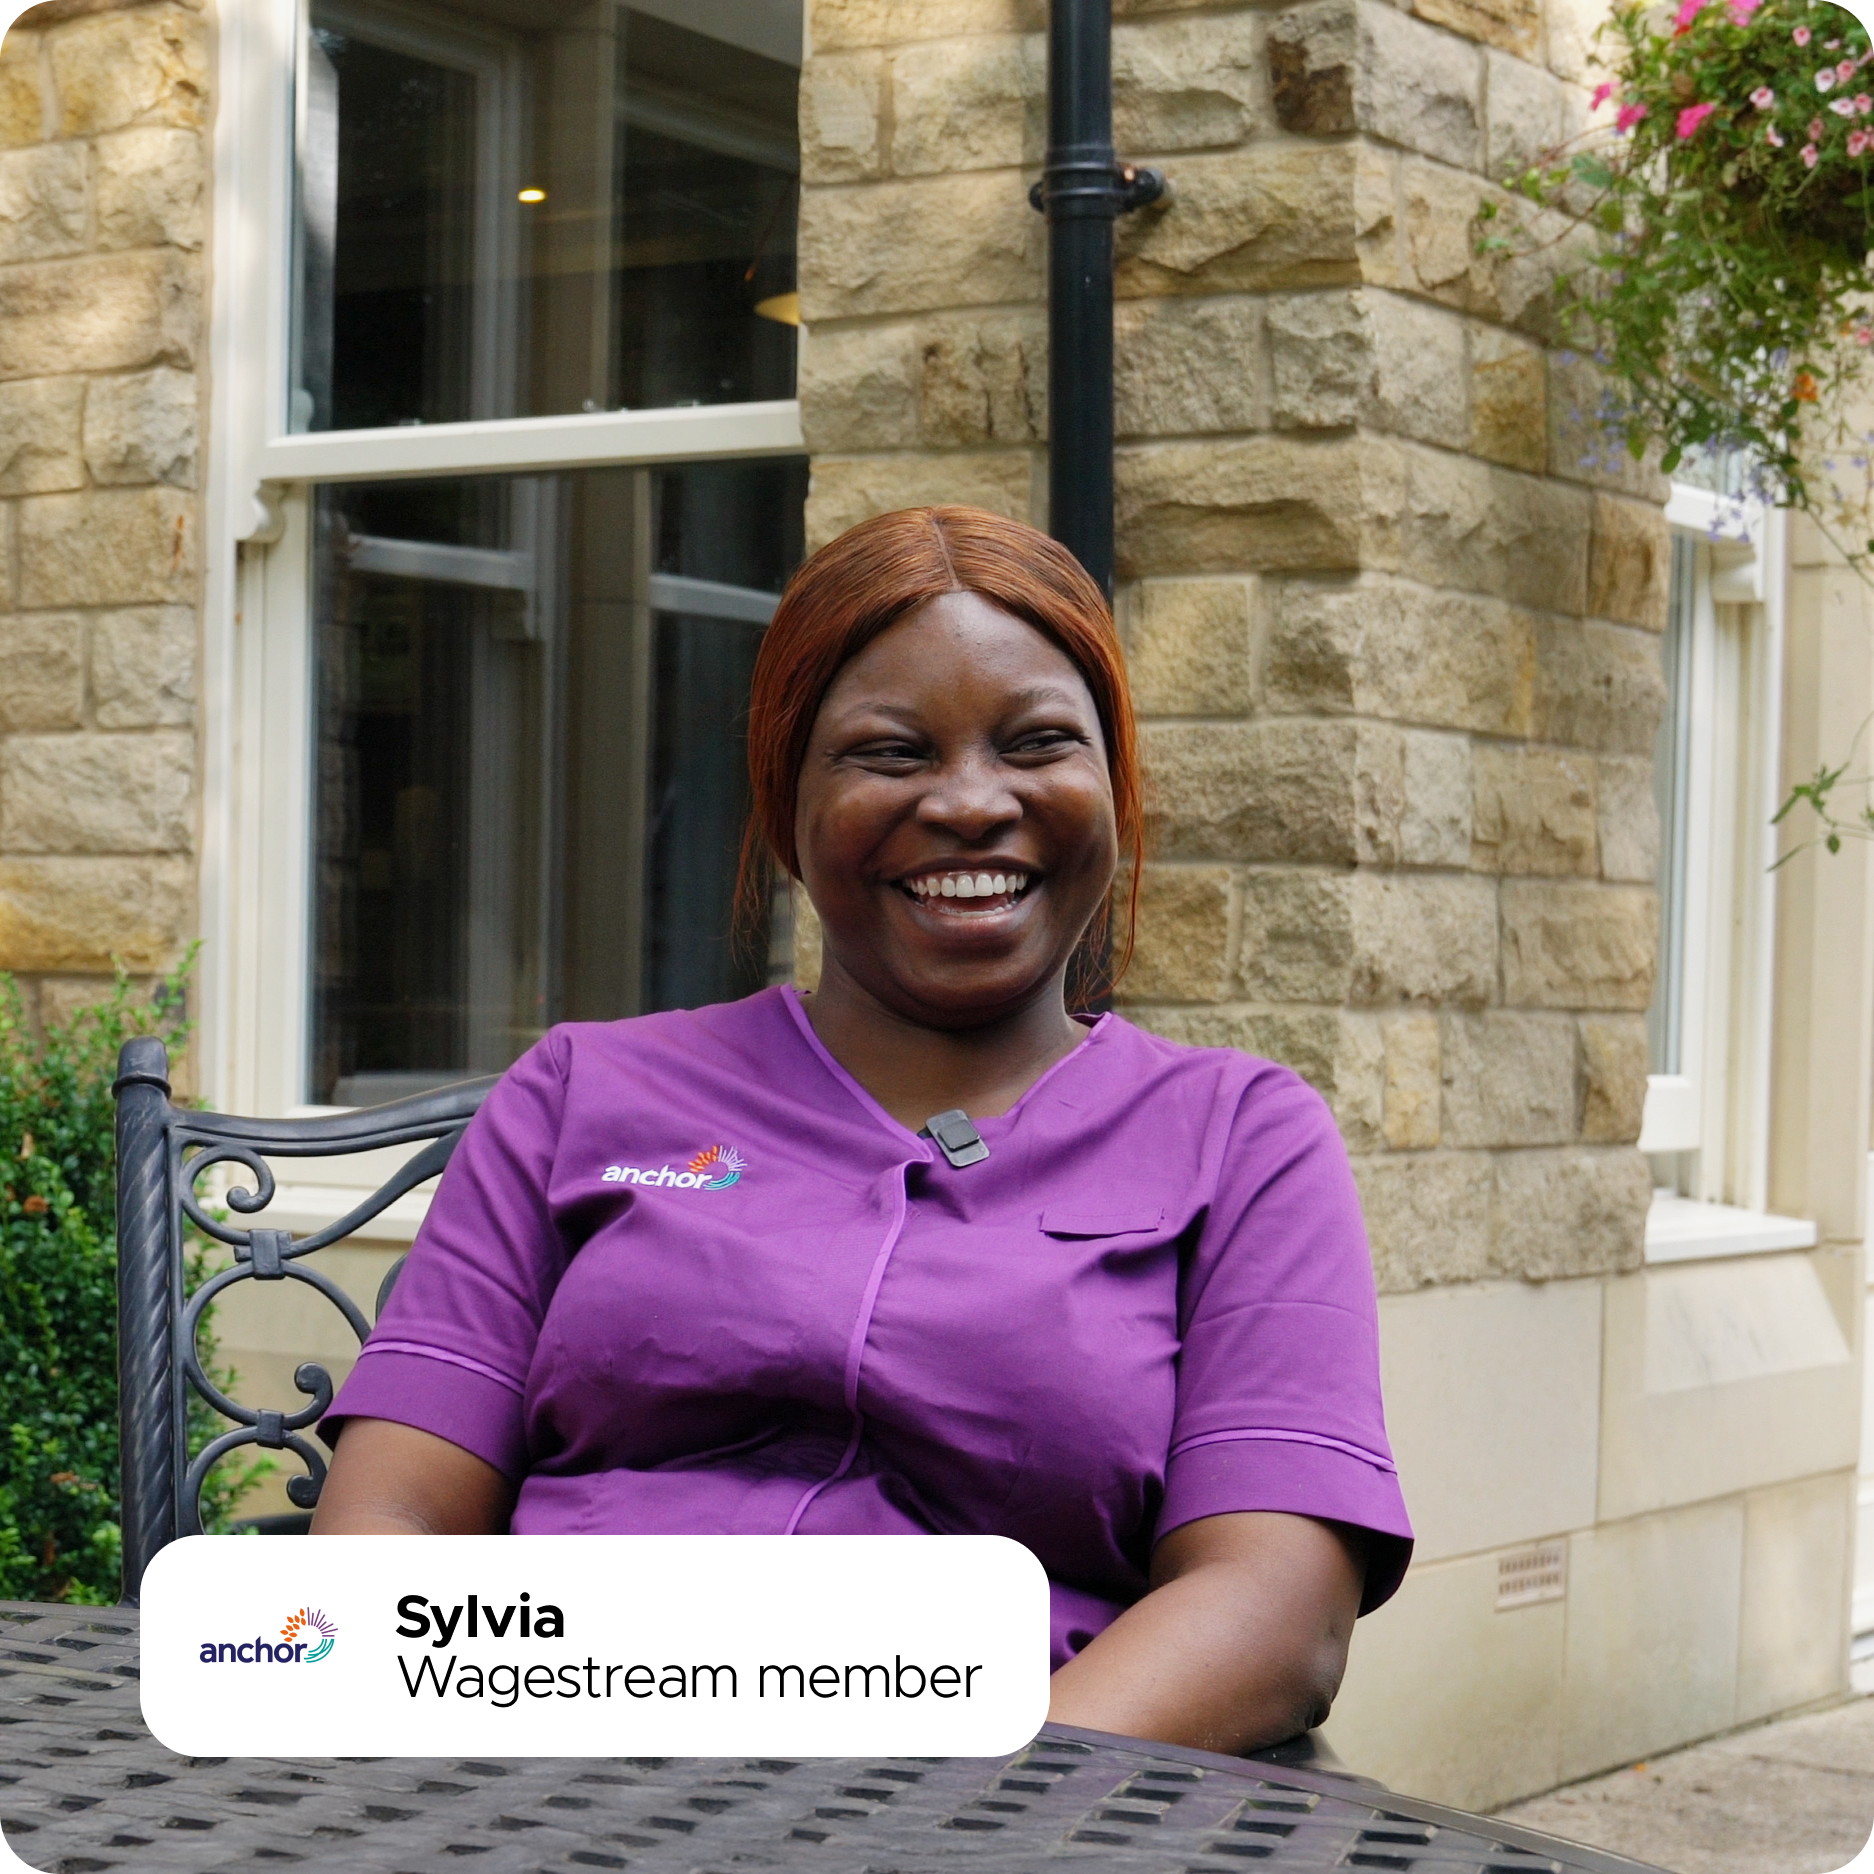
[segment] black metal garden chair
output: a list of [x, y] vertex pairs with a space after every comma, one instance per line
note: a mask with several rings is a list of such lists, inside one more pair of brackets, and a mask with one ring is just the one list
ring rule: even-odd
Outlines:
[[[494, 1079], [473, 1080], [375, 1108], [298, 1120], [267, 1120], [194, 1111], [173, 1104], [164, 1043], [147, 1037], [130, 1040], [121, 1051], [117, 1082], [117, 1247], [124, 1602], [137, 1604], [143, 1572], [156, 1551], [181, 1536], [202, 1533], [201, 1493], [213, 1464], [240, 1446], [293, 1453], [306, 1468], [287, 1482], [288, 1497], [309, 1518], [327, 1474], [324, 1457], [308, 1437], [333, 1401], [333, 1383], [326, 1369], [312, 1360], [298, 1366], [294, 1382], [308, 1402], [293, 1412], [245, 1406], [221, 1391], [203, 1369], [195, 1341], [204, 1310], [235, 1283], [295, 1280], [313, 1288], [341, 1313], [361, 1344], [370, 1327], [355, 1299], [303, 1259], [352, 1235], [396, 1200], [441, 1172]], [[277, 1189], [268, 1159], [346, 1155], [431, 1140], [348, 1214], [301, 1239], [260, 1222]], [[232, 1249], [234, 1261], [189, 1293], [185, 1284], [188, 1227]], [[186, 1446], [190, 1392], [231, 1424], [191, 1460]], [[223, 1221], [197, 1188], [211, 1168], [227, 1162], [252, 1172], [252, 1186], [236, 1185], [212, 1203], [237, 1214]], [[375, 1299], [380, 1308], [397, 1271], [393, 1267]]]

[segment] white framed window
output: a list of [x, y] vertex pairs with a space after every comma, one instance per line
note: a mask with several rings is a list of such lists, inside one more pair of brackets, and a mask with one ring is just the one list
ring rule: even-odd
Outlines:
[[1648, 1026], [1650, 1073], [1640, 1146], [1653, 1160], [1655, 1195], [1646, 1244], [1649, 1262], [1804, 1247], [1817, 1240], [1812, 1223], [1767, 1214], [1770, 1060], [1775, 898], [1771, 817], [1776, 807], [1785, 569], [1785, 517], [1723, 488], [1675, 483], [1668, 508], [1672, 547], [1669, 617], [1661, 648], [1666, 700], [1654, 762], [1659, 824], [1660, 956]]
[[251, 1112], [368, 1103], [507, 1064], [550, 1022], [690, 1004], [760, 985], [772, 960], [731, 948], [728, 899], [743, 808], [739, 721], [755, 644], [799, 550], [806, 467], [794, 389], [801, 0], [540, 0], [225, 0], [220, 37], [203, 856], [203, 1076], [212, 1099]]

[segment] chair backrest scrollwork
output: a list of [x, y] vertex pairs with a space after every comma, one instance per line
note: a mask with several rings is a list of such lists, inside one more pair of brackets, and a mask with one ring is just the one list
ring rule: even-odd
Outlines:
[[[124, 1600], [134, 1604], [150, 1557], [179, 1536], [200, 1533], [202, 1484], [215, 1463], [242, 1445], [292, 1453], [306, 1468], [286, 1484], [290, 1500], [307, 1511], [316, 1505], [326, 1473], [325, 1459], [307, 1436], [331, 1405], [334, 1390], [328, 1370], [312, 1360], [298, 1366], [294, 1383], [307, 1402], [293, 1411], [246, 1406], [220, 1389], [204, 1369], [196, 1342], [204, 1310], [241, 1281], [296, 1281], [310, 1286], [341, 1314], [361, 1344], [370, 1327], [356, 1302], [305, 1258], [350, 1236], [403, 1196], [440, 1173], [494, 1080], [467, 1081], [384, 1106], [306, 1119], [266, 1120], [192, 1111], [172, 1103], [166, 1050], [160, 1040], [141, 1036], [123, 1046], [117, 1081], [117, 1237]], [[277, 1192], [270, 1159], [352, 1154], [429, 1141], [349, 1213], [302, 1239], [260, 1221]], [[185, 1285], [189, 1228], [232, 1250], [234, 1260], [190, 1293]], [[190, 1461], [187, 1447], [190, 1392], [231, 1423]], [[228, 1189], [219, 1200], [234, 1217], [219, 1218], [200, 1194], [200, 1181], [213, 1167], [229, 1164], [243, 1168], [253, 1180]]]

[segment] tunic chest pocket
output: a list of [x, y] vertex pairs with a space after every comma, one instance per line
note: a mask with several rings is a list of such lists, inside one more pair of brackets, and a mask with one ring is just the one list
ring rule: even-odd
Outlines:
[[1166, 1215], [1163, 1206], [1139, 1203], [1125, 1206], [1107, 1205], [1065, 1204], [1049, 1206], [1041, 1213], [1040, 1228], [1045, 1235], [1070, 1238], [1099, 1238], [1149, 1234], [1159, 1231]]

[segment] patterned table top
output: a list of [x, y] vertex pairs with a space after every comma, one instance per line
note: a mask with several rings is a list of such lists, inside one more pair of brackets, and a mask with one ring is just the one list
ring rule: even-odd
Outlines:
[[238, 1869], [373, 1870], [388, 1874], [564, 1874], [624, 1868], [647, 1874], [981, 1874], [1300, 1874], [1304, 1870], [1396, 1870], [1403, 1874], [1650, 1874], [1636, 1862], [1391, 1794], [1365, 1779], [1231, 1758], [1051, 1726], [1013, 1759], [197, 1759], [170, 1754], [142, 1726], [136, 1693], [137, 1613], [0, 1602], [0, 1828], [12, 1853], [45, 1874]]

